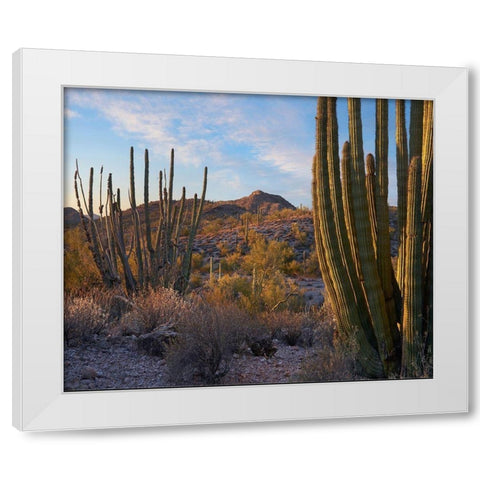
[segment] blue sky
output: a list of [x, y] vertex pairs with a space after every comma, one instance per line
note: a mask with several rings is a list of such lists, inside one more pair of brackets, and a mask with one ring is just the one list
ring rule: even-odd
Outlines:
[[[64, 101], [65, 191], [65, 205], [76, 207], [73, 191], [75, 160], [79, 161], [80, 171], [85, 183], [90, 166], [94, 167], [97, 174], [103, 164], [105, 173], [112, 173], [115, 186], [121, 188], [123, 205], [128, 206], [128, 182], [129, 150], [132, 145], [135, 151], [137, 177], [143, 180], [143, 157], [145, 147], [150, 151], [150, 182], [151, 200], [158, 199], [156, 188], [159, 170], [168, 167], [171, 148], [175, 148], [175, 196], [179, 198], [182, 185], [186, 186], [188, 198], [201, 191], [203, 167], [209, 166], [207, 200], [226, 200], [240, 198], [258, 189], [280, 195], [295, 205], [311, 206], [311, 164], [315, 140], [316, 97], [256, 95], [66, 88]], [[362, 99], [362, 115], [365, 154], [374, 153], [375, 117], [375, 99]], [[389, 153], [390, 187], [389, 202], [396, 205], [395, 158], [395, 101], [389, 101]], [[337, 104], [340, 147], [348, 137], [347, 99], [339, 98]], [[138, 200], [143, 197], [142, 181], [136, 183]], [[95, 179], [98, 190], [98, 174]], [[407, 101], [407, 120], [409, 106]]]

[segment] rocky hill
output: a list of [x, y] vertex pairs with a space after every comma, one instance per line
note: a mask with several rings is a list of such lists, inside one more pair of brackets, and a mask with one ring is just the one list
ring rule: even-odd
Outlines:
[[264, 192], [260, 190], [256, 190], [249, 195], [235, 200], [210, 202], [205, 205], [204, 214], [206, 218], [217, 218], [231, 216], [237, 217], [246, 212], [253, 213], [260, 213], [263, 215], [268, 215], [274, 212], [285, 209], [293, 210], [297, 209], [293, 205], [281, 196]]
[[78, 211], [71, 207], [65, 207], [64, 210], [64, 227], [67, 228], [72, 228], [76, 226], [80, 223], [80, 215]]
[[[223, 201], [206, 201], [204, 206], [203, 217], [207, 220], [219, 218], [234, 217], [238, 218], [243, 214], [247, 212], [252, 213], [260, 213], [265, 216], [283, 209], [295, 210], [295, 207], [281, 196], [264, 192], [260, 190], [256, 190], [249, 195], [235, 200]], [[64, 219], [65, 228], [69, 228], [74, 227], [80, 223], [80, 217], [78, 211], [70, 207], [64, 207]], [[151, 218], [153, 225], [158, 218], [158, 201], [149, 203], [151, 211]], [[141, 220], [143, 220], [144, 210], [143, 205], [139, 205], [138, 209]], [[128, 224], [130, 209], [125, 211], [125, 219]], [[187, 209], [191, 207], [192, 199], [187, 199], [186, 204]]]

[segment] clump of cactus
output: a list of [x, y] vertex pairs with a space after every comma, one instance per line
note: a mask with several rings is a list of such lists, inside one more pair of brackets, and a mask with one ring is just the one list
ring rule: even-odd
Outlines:
[[[190, 278], [193, 243], [197, 232], [204, 204], [207, 182], [207, 170], [205, 166], [202, 192], [201, 196], [194, 195], [191, 212], [187, 212], [185, 187], [182, 188], [182, 195], [179, 201], [173, 200], [174, 160], [174, 150], [171, 151], [168, 185], [166, 172], [159, 171], [159, 219], [155, 229], [152, 225], [149, 192], [149, 152], [145, 149], [144, 166], [144, 221], [142, 225], [136, 197], [134, 151], [132, 146], [130, 152], [130, 182], [129, 195], [132, 229], [130, 235], [130, 246], [127, 245], [127, 230], [121, 203], [120, 189], [113, 189], [112, 173], [108, 175], [105, 205], [102, 198], [103, 166], [100, 172], [99, 201], [99, 219], [95, 217], [93, 200], [94, 182], [94, 168], [90, 169], [87, 197], [85, 192], [77, 163], [74, 180], [74, 187], [82, 225], [96, 265], [106, 286], [110, 287], [122, 284], [122, 274], [125, 287], [128, 292], [133, 292], [150, 287], [162, 286], [166, 288], [172, 288], [182, 294], [186, 292]], [[186, 238], [180, 238], [182, 231], [186, 228], [188, 233]]]
[[399, 254], [395, 276], [390, 251], [388, 192], [388, 100], [376, 99], [376, 129], [375, 158], [371, 153], [364, 159], [361, 113], [361, 99], [348, 98], [349, 140], [343, 146], [341, 163], [339, 157], [336, 98], [319, 97], [317, 107], [316, 150], [313, 162], [313, 180], [312, 184], [314, 228], [317, 254], [328, 297], [337, 320], [340, 335], [349, 340], [353, 338], [359, 346], [358, 360], [366, 375], [377, 378], [402, 377], [406, 378], [422, 376], [427, 358], [432, 355], [432, 310], [433, 306], [432, 283], [432, 217], [433, 101], [412, 101], [408, 147], [405, 123], [405, 104], [403, 100], [396, 101], [396, 126]]

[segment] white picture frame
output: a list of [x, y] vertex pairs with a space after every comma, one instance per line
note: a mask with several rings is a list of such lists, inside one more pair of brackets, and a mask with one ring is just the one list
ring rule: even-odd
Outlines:
[[[456, 68], [338, 63], [50, 50], [22, 49], [13, 55], [13, 220], [13, 423], [16, 428], [29, 431], [316, 419], [345, 417], [468, 412], [468, 224], [468, 150], [468, 76], [466, 68]], [[418, 99], [433, 99], [435, 107], [434, 208], [435, 249], [434, 254], [434, 379], [276, 385], [231, 386], [63, 393], [63, 185], [62, 160], [63, 90], [64, 86], [188, 91]]]

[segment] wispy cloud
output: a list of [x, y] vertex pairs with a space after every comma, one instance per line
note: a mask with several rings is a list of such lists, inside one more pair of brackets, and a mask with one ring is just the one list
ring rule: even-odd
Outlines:
[[64, 111], [65, 116], [70, 119], [76, 118], [80, 118], [81, 116], [81, 114], [80, 113], [76, 111], [71, 109], [65, 108]]
[[[120, 137], [127, 138], [142, 148], [149, 148], [152, 153], [162, 158], [174, 147], [177, 165], [195, 168], [205, 165], [209, 165], [210, 193], [216, 196], [228, 198], [249, 193], [248, 188], [258, 189], [262, 183], [269, 185], [271, 193], [288, 194], [293, 182], [305, 183], [306, 189], [309, 193], [310, 167], [313, 144], [314, 99], [311, 110], [287, 97], [169, 92], [150, 92], [86, 89], [72, 89], [67, 91], [68, 111], [79, 111], [86, 117], [97, 117], [107, 122], [111, 131]], [[283, 185], [285, 192], [280, 191]]]
[[299, 114], [291, 102], [279, 100], [262, 99], [246, 102], [246, 96], [218, 94], [185, 94], [168, 92], [156, 95], [151, 92], [137, 92], [135, 96], [130, 92], [103, 90], [74, 90], [69, 99], [73, 106], [93, 109], [110, 122], [113, 130], [121, 136], [134, 137], [155, 152], [163, 154], [174, 146], [178, 153], [178, 162], [197, 166], [202, 163], [230, 161], [235, 149], [242, 148], [245, 155], [251, 155], [250, 159], [263, 163], [269, 167], [292, 173], [298, 172], [298, 162], [311, 155], [303, 145], [305, 132], [295, 131], [304, 127], [298, 118]]

